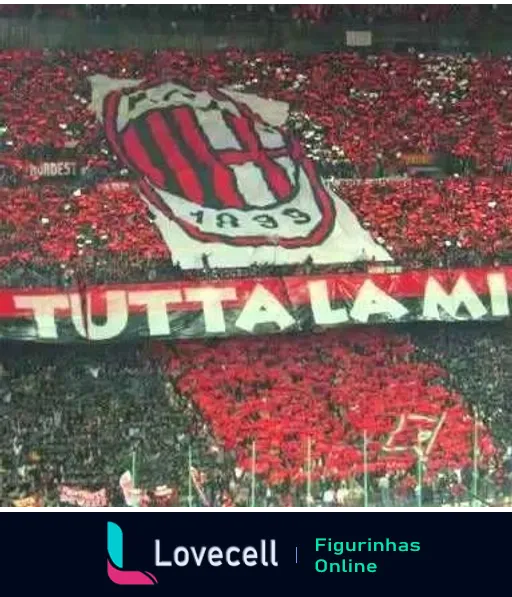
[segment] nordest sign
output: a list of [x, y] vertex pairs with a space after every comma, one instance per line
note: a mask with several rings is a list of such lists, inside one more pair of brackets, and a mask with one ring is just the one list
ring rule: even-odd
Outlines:
[[0, 336], [16, 339], [59, 341], [103, 341], [131, 337], [192, 338], [315, 330], [342, 325], [421, 321], [459, 321], [496, 320], [510, 317], [510, 296], [512, 292], [512, 267], [496, 269], [483, 269], [412, 271], [393, 274], [386, 273], [244, 279], [152, 284], [99, 286], [89, 287], [84, 295], [75, 290], [64, 292], [55, 289], [7, 290], [0, 291]]

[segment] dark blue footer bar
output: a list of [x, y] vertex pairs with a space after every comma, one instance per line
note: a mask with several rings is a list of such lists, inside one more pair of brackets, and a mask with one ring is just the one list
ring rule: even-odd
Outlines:
[[480, 583], [497, 588], [510, 586], [510, 552], [508, 545], [510, 517], [504, 512], [396, 512], [338, 513], [327, 512], [289, 513], [231, 512], [222, 513], [140, 512], [84, 513], [2, 513], [2, 561], [4, 577], [17, 593], [28, 591], [74, 594], [102, 595], [108, 592], [133, 595], [135, 591], [150, 595], [162, 591], [184, 595], [213, 595], [257, 593], [263, 596], [288, 593], [296, 595], [338, 595], [340, 591], [371, 591], [377, 594], [406, 595], [473, 595]]

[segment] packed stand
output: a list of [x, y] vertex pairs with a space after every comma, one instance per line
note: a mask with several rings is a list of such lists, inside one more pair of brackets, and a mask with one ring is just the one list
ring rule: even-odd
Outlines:
[[136, 457], [136, 485], [147, 493], [155, 506], [155, 488], [167, 486], [175, 489], [187, 486], [188, 453], [191, 448], [212, 482], [223, 473], [223, 464], [217, 457], [215, 451], [216, 444], [191, 404], [176, 395], [169, 380], [164, 378], [148, 350], [142, 346], [90, 348], [15, 345], [3, 345], [0, 378], [1, 471], [2, 501], [8, 505], [15, 499], [23, 499], [36, 494], [48, 505], [58, 505], [62, 487], [95, 493], [105, 491], [111, 504], [121, 506], [124, 502], [118, 479], [126, 471], [132, 471]]
[[[106, 263], [112, 256], [129, 251], [133, 263], [166, 259], [167, 250], [134, 186], [133, 175], [119, 166], [89, 105], [91, 98], [87, 76], [99, 73], [121, 78], [187, 78], [194, 84], [236, 85], [238, 89], [291, 103], [288, 127], [301, 138], [307, 153], [369, 229], [402, 265], [461, 262], [472, 265], [491, 258], [509, 259], [508, 218], [509, 171], [512, 166], [512, 135], [510, 129], [510, 81], [512, 66], [509, 57], [495, 59], [465, 55], [323, 54], [302, 58], [277, 52], [246, 53], [234, 49], [200, 57], [179, 51], [121, 52], [102, 50], [80, 53], [14, 50], [0, 52], [2, 116], [0, 139], [2, 167], [0, 253], [4, 279], [10, 279], [9, 262], [16, 268], [26, 264], [63, 263], [101, 259]], [[452, 175], [439, 181], [407, 178], [380, 183], [356, 182], [373, 176], [402, 177], [406, 170], [402, 158], [411, 153], [437, 155], [450, 162]], [[46, 180], [21, 165], [72, 155], [80, 164], [80, 174], [65, 180]], [[353, 178], [351, 185], [337, 183], [339, 179]]]
[[[125, 503], [119, 481], [128, 470], [147, 501], [143, 505], [158, 504], [158, 488], [171, 488], [174, 504], [249, 506], [254, 455], [257, 486], [256, 499], [259, 505], [306, 505], [309, 469], [312, 503], [327, 505], [325, 495], [338, 495], [339, 506], [362, 504], [365, 435], [372, 504], [416, 504], [418, 457], [424, 458], [424, 503], [447, 504], [472, 502], [475, 427], [478, 433], [479, 501], [489, 505], [511, 495], [510, 418], [508, 361], [512, 359], [512, 344], [501, 328], [461, 324], [456, 326], [417, 325], [390, 332], [383, 329], [307, 336], [222, 340], [210, 344], [186, 342], [171, 345], [86, 347], [82, 348], [4, 345], [1, 360], [1, 464], [2, 500], [6, 504], [36, 496], [47, 505], [58, 504], [63, 492], [105, 492], [111, 505]], [[193, 496], [189, 490], [190, 466], [194, 475]]]
[[81, 18], [100, 20], [139, 18], [137, 19], [160, 18], [181, 20], [198, 19], [239, 19], [246, 21], [251, 18], [280, 18], [316, 24], [330, 22], [354, 22], [370, 24], [392, 22], [424, 22], [433, 23], [485, 21], [489, 19], [508, 16], [507, 6], [501, 5], [424, 5], [420, 4], [338, 5], [314, 4], [284, 5], [275, 4], [253, 5], [240, 5], [236, 4], [222, 5], [193, 4], [153, 5], [129, 5], [90, 4], [82, 5], [0, 5], [0, 17], [37, 18], [35, 19], [56, 18], [72, 19]]
[[[418, 498], [417, 468], [422, 468], [425, 503], [500, 503], [512, 495], [512, 453], [509, 364], [512, 351], [506, 328], [457, 325], [343, 331], [316, 336], [234, 339], [213, 342], [71, 348], [4, 344], [0, 354], [0, 497], [3, 503], [87, 503], [145, 505], [246, 505], [250, 504], [251, 472], [255, 468], [257, 505], [361, 505], [364, 470], [369, 471], [371, 503], [408, 505]], [[501, 264], [510, 262], [512, 144], [510, 90], [512, 59], [457, 55], [324, 53], [303, 58], [278, 51], [252, 52], [230, 49], [200, 56], [176, 50], [150, 52], [99, 50], [85, 52], [0, 50], [0, 286], [70, 286], [83, 279], [95, 283], [218, 276], [205, 259], [202, 271], [188, 272], [170, 259], [168, 249], [139, 195], [134, 174], [119, 164], [91, 107], [89, 76], [97, 74], [126, 79], [183, 79], [196, 86], [227, 86], [291, 104], [286, 128], [295, 135], [326, 181], [346, 201], [362, 223], [400, 264], [408, 267]], [[467, 24], [493, 16], [494, 8], [421, 5], [344, 5], [248, 6], [228, 5], [224, 12], [202, 5], [112, 7], [108, 5], [21, 8], [23, 15], [5, 5], [3, 15], [107, 20], [111, 18], [210, 19], [293, 19], [297, 24], [400, 21], [438, 23], [463, 18]], [[429, 156], [437, 167], [440, 179], [411, 178], [407, 155]], [[57, 179], [46, 176], [37, 166], [52, 159], [68, 163]], [[268, 264], [228, 275], [270, 275], [291, 271]], [[472, 495], [475, 457], [479, 468], [478, 496]], [[297, 268], [307, 274], [319, 270], [310, 260]]]
[[508, 95], [511, 73], [510, 58], [478, 58], [468, 55], [381, 54], [364, 56], [353, 53], [327, 53], [300, 57], [276, 51], [249, 53], [239, 50], [228, 50], [201, 57], [175, 50], [146, 53], [137, 50], [120, 52], [101, 50], [76, 53], [53, 51], [4, 50], [0, 54], [2, 73], [2, 147], [4, 156], [21, 157], [47, 154], [58, 149], [71, 148], [90, 159], [87, 165], [116, 170], [99, 124], [88, 107], [91, 97], [87, 77], [100, 73], [117, 78], [156, 80], [162, 77], [186, 79], [192, 84], [236, 85], [238, 89], [291, 103], [290, 128], [301, 135], [311, 157], [322, 162], [349, 161], [360, 177], [371, 177], [379, 164], [391, 173], [401, 167], [400, 155], [408, 153], [448, 153], [469, 161], [476, 172], [491, 174], [503, 171], [511, 162], [511, 141], [509, 128], [510, 102]]

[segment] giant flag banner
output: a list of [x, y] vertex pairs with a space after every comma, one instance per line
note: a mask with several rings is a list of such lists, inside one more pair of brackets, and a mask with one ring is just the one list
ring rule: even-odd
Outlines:
[[0, 333], [5, 338], [51, 341], [99, 341], [143, 337], [179, 339], [305, 331], [311, 331], [345, 325], [407, 322], [416, 321], [454, 321], [500, 320], [510, 316], [510, 295], [512, 291], [512, 267], [498, 269], [424, 270], [395, 273], [353, 274], [232, 279], [208, 281], [114, 285], [89, 287], [85, 293], [78, 290], [62, 291], [54, 289], [0, 290]]
[[333, 263], [372, 260], [390, 261], [391, 257], [360, 224], [348, 205], [319, 177], [312, 162], [304, 156], [300, 143], [283, 128], [289, 112], [288, 104], [259, 97], [230, 88], [198, 90], [182, 83], [168, 82], [153, 84], [137, 80], [113, 79], [103, 75], [95, 75], [89, 78], [92, 88], [91, 108], [102, 123], [110, 146], [124, 165], [137, 175], [140, 196], [153, 212], [156, 223], [175, 261], [185, 268], [201, 267], [205, 254], [214, 268], [238, 267], [269, 263], [283, 264], [300, 263], [310, 257], [317, 263]]

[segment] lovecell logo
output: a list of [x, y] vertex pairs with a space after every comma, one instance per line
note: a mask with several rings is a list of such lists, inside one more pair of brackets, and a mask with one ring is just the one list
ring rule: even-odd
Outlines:
[[123, 533], [121, 528], [116, 524], [112, 522], [107, 522], [107, 549], [108, 553], [107, 566], [108, 576], [113, 583], [120, 585], [154, 585], [158, 582], [154, 575], [148, 572], [133, 570], [123, 570]]

